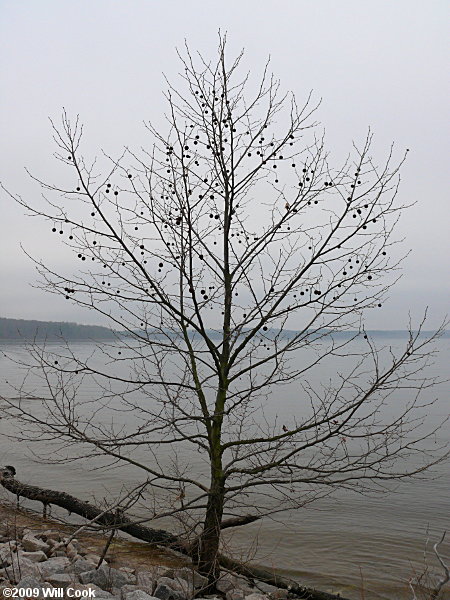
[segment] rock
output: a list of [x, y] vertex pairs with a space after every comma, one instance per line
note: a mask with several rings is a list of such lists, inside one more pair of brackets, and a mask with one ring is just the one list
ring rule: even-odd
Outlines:
[[19, 551], [20, 556], [24, 557], [33, 562], [39, 563], [47, 560], [47, 556], [43, 551], [29, 552]]
[[[187, 596], [182, 592], [176, 590], [171, 586], [167, 585], [163, 583], [158, 583], [153, 595], [161, 600], [187, 600]], [[163, 579], [168, 579], [167, 577]], [[172, 579], [168, 581], [173, 581]]]
[[98, 564], [101, 558], [101, 556], [97, 554], [90, 552], [84, 554], [84, 558], [92, 562], [96, 565]]
[[[17, 589], [26, 589], [32, 588], [33, 590], [38, 589], [40, 593], [36, 596], [33, 594], [32, 598], [35, 599], [41, 600], [45, 598], [45, 594], [44, 590], [48, 590], [47, 589], [52, 586], [47, 585], [43, 585], [42, 582], [35, 578], [30, 576], [26, 576], [21, 578], [17, 585]], [[19, 597], [21, 597], [19, 592]]]
[[161, 585], [165, 585], [172, 588], [172, 589], [176, 591], [183, 592], [183, 586], [176, 579], [167, 577], [163, 576], [157, 579], [157, 586]]
[[251, 593], [251, 594], [245, 596], [245, 600], [269, 600], [267, 595], [255, 593]]
[[79, 554], [78, 553], [73, 556], [72, 558], [72, 555], [69, 559], [71, 563], [73, 563], [82, 558], [84, 558]]
[[[85, 590], [87, 591], [92, 590], [93, 594], [91, 598], [113, 599], [115, 597], [110, 593], [102, 589], [98, 586], [92, 583], [87, 584], [75, 583], [71, 586], [74, 591], [79, 591], [81, 592]], [[119, 598], [116, 599], [119, 600]], [[88, 597], [90, 596], [85, 596]]]
[[19, 588], [28, 588], [41, 587], [42, 583], [40, 580], [31, 576], [26, 576], [21, 578], [17, 584], [18, 589]]
[[263, 582], [258, 582], [256, 586], [257, 587], [257, 591], [270, 596], [271, 599], [276, 600], [285, 600], [288, 596], [288, 590], [283, 589]]
[[244, 600], [245, 596], [245, 594], [243, 590], [237, 589], [232, 589], [226, 592], [226, 600]]
[[220, 578], [216, 585], [217, 589], [222, 592], [226, 593], [233, 590], [243, 590], [246, 596], [254, 592], [254, 589], [248, 583], [247, 579], [240, 577], [230, 573], [222, 573]]
[[40, 537], [45, 541], [54, 540], [52, 541], [60, 542], [61, 540], [61, 536], [59, 532], [55, 530], [44, 530], [39, 537]]
[[193, 583], [193, 577], [189, 580], [178, 577], [176, 577], [172, 580], [178, 585], [172, 586], [173, 588], [180, 591], [188, 598], [193, 597], [195, 589]]
[[46, 560], [45, 562], [39, 563], [39, 569], [43, 579], [47, 579], [48, 576], [59, 573], [65, 573], [67, 568], [70, 564], [70, 561], [65, 557], [53, 557]]
[[121, 587], [120, 590], [120, 596], [121, 600], [124, 600], [126, 595], [131, 592], [133, 592], [140, 588], [136, 585], [127, 584]]
[[138, 571], [136, 574], [136, 585], [141, 589], [145, 591], [150, 594], [152, 594], [154, 589], [156, 585], [157, 576], [161, 575], [154, 570], [150, 571]]
[[230, 591], [236, 590], [236, 587], [234, 583], [226, 579], [222, 578], [221, 578], [217, 581], [216, 586], [217, 590], [221, 592], [226, 593]]
[[208, 582], [206, 577], [203, 576], [193, 569], [188, 567], [182, 567], [184, 568], [170, 569], [165, 571], [164, 576], [174, 579], [179, 578], [183, 579], [190, 583], [193, 587], [197, 589], [206, 586]]
[[82, 550], [82, 547], [79, 541], [75, 538], [70, 542], [75, 549], [79, 552]]
[[87, 571], [80, 574], [80, 581], [83, 583], [94, 583], [103, 589], [120, 588], [124, 585], [134, 583], [134, 579], [118, 570], [102, 564], [99, 569]]
[[65, 572], [70, 573], [74, 573], [78, 575], [82, 573], [90, 571], [95, 569], [96, 565], [91, 561], [86, 560], [85, 558], [80, 557], [73, 562], [68, 564], [65, 569]]
[[273, 592], [270, 592], [270, 597], [274, 600], [284, 600], [288, 598], [288, 590], [280, 588], [276, 588]]
[[73, 578], [71, 575], [63, 573], [57, 573], [49, 575], [45, 580], [50, 583], [53, 587], [66, 589], [68, 587], [73, 583], [74, 583]]
[[31, 552], [42, 551], [46, 553], [49, 551], [50, 547], [47, 543], [35, 537], [31, 532], [24, 534], [22, 541], [22, 545], [25, 550]]
[[6, 570], [8, 577], [17, 581], [17, 578], [22, 578], [28, 576], [32, 577], [39, 580], [41, 575], [40, 570], [37, 564], [25, 558], [19, 557], [16, 555], [14, 555], [11, 561], [10, 565]]
[[69, 559], [73, 559], [78, 553], [77, 549], [75, 547], [72, 543], [68, 543], [65, 549], [66, 555], [67, 555]]
[[11, 562], [13, 556], [17, 547], [17, 543], [14, 539], [9, 543], [5, 543], [0, 545], [0, 568], [8, 566]]
[[126, 594], [123, 598], [123, 600], [157, 600], [157, 598], [153, 596], [149, 595], [149, 594], [142, 590], [134, 590], [136, 591], [131, 591]]

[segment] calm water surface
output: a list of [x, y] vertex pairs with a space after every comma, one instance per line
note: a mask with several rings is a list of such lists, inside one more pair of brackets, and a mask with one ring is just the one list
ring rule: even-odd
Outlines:
[[[415, 573], [423, 570], [425, 545], [428, 535], [432, 546], [445, 530], [450, 530], [450, 490], [447, 464], [441, 464], [425, 479], [406, 482], [381, 495], [363, 496], [351, 492], [340, 493], [273, 520], [267, 519], [227, 534], [227, 542], [237, 556], [241, 555], [268, 567], [276, 567], [305, 584], [329, 591], [340, 592], [353, 600], [411, 599], [407, 580]], [[67, 491], [87, 500], [94, 492], [97, 498], [119, 491], [123, 484], [132, 484], [140, 481], [139, 473], [129, 468], [122, 469], [94, 470], [91, 463], [71, 463], [64, 465], [39, 465], [34, 462], [33, 448], [11, 442], [3, 435], [10, 431], [11, 424], [3, 420], [0, 424], [0, 465], [12, 464], [17, 468], [19, 480]], [[439, 423], [449, 412], [450, 384], [446, 383], [426, 392], [427, 399], [438, 397], [438, 401], [428, 412], [430, 425]], [[0, 393], [11, 397], [6, 381], [18, 382], [23, 374], [3, 354], [0, 358], [1, 375]], [[445, 376], [447, 372], [450, 342], [448, 338], [438, 341], [439, 353], [428, 374]], [[281, 417], [293, 408], [294, 391], [284, 387], [285, 404], [276, 406], [277, 414]], [[22, 346], [2, 344], [0, 351], [19, 358], [26, 352]], [[450, 444], [450, 430], [445, 426], [436, 437], [437, 445]], [[94, 348], [90, 344], [75, 344], [73, 349], [86, 357]], [[442, 544], [442, 554], [450, 556], [450, 543]], [[332, 375], [331, 371], [318, 374], [325, 381]], [[397, 346], [399, 339], [382, 341]], [[431, 554], [428, 558], [431, 566], [435, 564]], [[448, 590], [442, 598], [450, 598]], [[88, 389], [84, 394], [95, 393]]]

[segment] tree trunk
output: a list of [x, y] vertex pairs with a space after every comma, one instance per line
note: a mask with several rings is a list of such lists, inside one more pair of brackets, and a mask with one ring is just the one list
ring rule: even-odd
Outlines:
[[210, 490], [203, 529], [199, 539], [198, 548], [198, 569], [201, 574], [208, 578], [208, 591], [204, 593], [213, 593], [215, 589], [215, 585], [220, 575], [220, 567], [218, 557], [224, 501], [224, 486], [221, 474], [218, 470], [213, 468], [212, 477], [212, 482]]

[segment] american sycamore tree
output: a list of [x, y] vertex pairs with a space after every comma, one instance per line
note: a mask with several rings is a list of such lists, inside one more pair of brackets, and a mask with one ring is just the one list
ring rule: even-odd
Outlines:
[[[67, 246], [74, 264], [63, 273], [35, 257], [43, 288], [108, 319], [118, 338], [99, 345], [94, 357], [81, 357], [69, 348], [34, 346], [30, 351], [30, 368], [36, 364], [48, 390], [41, 400], [14, 403], [14, 413], [20, 420], [24, 439], [38, 438], [56, 445], [51, 458], [56, 461], [103, 457], [111, 464], [129, 466], [141, 473], [153, 498], [147, 502], [148, 520], [172, 514], [174, 531], [181, 522], [194, 561], [212, 591], [220, 573], [221, 534], [226, 527], [243, 525], [278, 512], [297, 508], [342, 487], [364, 493], [390, 480], [418, 474], [437, 459], [426, 452], [430, 431], [422, 432], [423, 408], [418, 391], [433, 383], [422, 373], [431, 351], [419, 328], [404, 339], [403, 350], [383, 357], [364, 328], [364, 314], [380, 309], [398, 270], [393, 229], [403, 206], [397, 199], [399, 172], [404, 157], [395, 162], [391, 150], [381, 167], [371, 156], [372, 133], [352, 149], [342, 166], [331, 166], [321, 130], [312, 120], [315, 109], [310, 98], [300, 107], [293, 96], [280, 94], [280, 85], [265, 69], [258, 87], [241, 71], [242, 54], [228, 63], [222, 38], [215, 62], [184, 51], [180, 84], [167, 88], [167, 123], [163, 131], [147, 124], [152, 141], [148, 149], [136, 152], [127, 148], [118, 159], [112, 159], [105, 173], [82, 152], [82, 126], [64, 112], [61, 123], [52, 127], [66, 187], [39, 180], [47, 204], [35, 204], [14, 196], [30, 213], [47, 219], [55, 242]], [[324, 365], [336, 365], [336, 378], [316, 383], [313, 376]], [[91, 398], [80, 392], [87, 381], [95, 382], [98, 395]], [[289, 384], [291, 400], [284, 409]]]

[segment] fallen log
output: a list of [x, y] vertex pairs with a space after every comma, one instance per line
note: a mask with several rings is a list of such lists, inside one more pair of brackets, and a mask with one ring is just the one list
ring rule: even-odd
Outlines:
[[[15, 479], [16, 469], [11, 466], [0, 468], [0, 484], [14, 495], [43, 503], [44, 506], [54, 505], [67, 510], [89, 520], [94, 520], [105, 527], [118, 529], [140, 540], [151, 544], [173, 549], [186, 555], [190, 556], [191, 545], [181, 538], [161, 529], [154, 529], [134, 522], [122, 513], [121, 522], [117, 524], [117, 512], [103, 510], [87, 502], [81, 500], [67, 493], [22, 483]], [[220, 563], [223, 568], [250, 579], [262, 581], [271, 585], [288, 590], [302, 600], [348, 600], [343, 597], [303, 586], [292, 580], [287, 579], [273, 572], [241, 562], [220, 554], [218, 558]], [[224, 521], [224, 528], [251, 522], [257, 519], [249, 516], [232, 520]]]
[[[76, 514], [88, 520], [96, 519], [96, 523], [113, 528], [117, 522], [117, 513], [113, 511], [105, 511], [87, 502], [81, 500], [67, 493], [38, 487], [22, 483], [14, 478], [15, 472], [14, 467], [8, 466], [0, 470], [0, 482], [2, 486], [15, 495], [40, 502], [45, 505], [54, 505]], [[154, 529], [135, 523], [126, 516], [122, 516], [119, 528], [130, 535], [148, 543], [169, 547], [187, 554], [187, 546], [178, 537], [164, 530]]]

